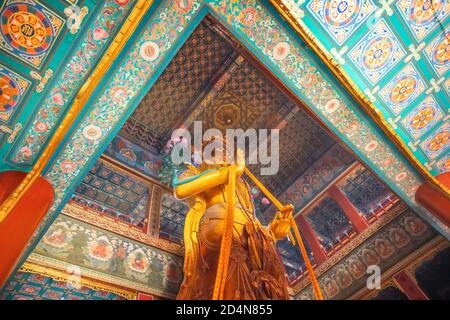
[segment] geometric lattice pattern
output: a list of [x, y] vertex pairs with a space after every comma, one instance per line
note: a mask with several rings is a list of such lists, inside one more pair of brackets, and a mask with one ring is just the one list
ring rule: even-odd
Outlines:
[[66, 281], [56, 281], [51, 278], [37, 274], [25, 272], [18, 272], [15, 276], [0, 293], [0, 300], [125, 300], [125, 298], [109, 292], [96, 290], [83, 286], [79, 288], [74, 287]]
[[392, 197], [393, 195], [386, 185], [385, 185], [369, 170], [364, 167], [359, 167], [352, 174], [348, 176], [346, 180], [341, 187], [342, 190], [350, 200], [366, 218], [369, 218], [383, 201]]
[[372, 83], [376, 83], [384, 75], [397, 64], [404, 55], [406, 55], [406, 51], [401, 46], [398, 40], [388, 25], [384, 20], [380, 20], [366, 36], [362, 39], [356, 45], [349, 53], [350, 58], [366, 78]]
[[149, 91], [133, 114], [122, 129], [122, 135], [130, 138], [146, 147], [150, 144], [157, 144], [158, 140], [171, 131], [175, 123], [186, 111], [199, 92], [205, 87], [216, 72], [233, 51], [232, 47], [210, 28], [205, 23], [201, 23], [180, 50]]
[[[287, 188], [277, 198], [283, 203], [289, 203], [295, 206], [295, 212], [298, 212], [304, 208], [334, 180], [346, 170], [350, 165], [356, 161], [355, 158], [338, 144], [335, 144], [326, 151], [324, 155], [313, 164], [302, 174]], [[263, 211], [263, 215], [257, 217], [262, 221], [269, 222], [276, 212], [276, 208], [270, 203], [265, 204], [261, 202], [260, 196], [255, 199], [260, 204], [259, 209]]]
[[232, 121], [233, 125], [226, 127], [243, 128], [267, 128], [269, 119], [275, 115], [284, 105], [290, 109], [294, 108], [293, 104], [270, 80], [248, 61], [244, 60], [232, 73], [229, 79], [224, 85], [217, 97], [207, 106], [197, 120], [202, 120], [204, 129], [213, 128], [222, 128], [224, 125], [220, 122], [221, 116], [217, 113], [222, 110], [223, 106], [232, 105], [236, 107], [234, 114], [228, 116], [237, 121]]
[[337, 1], [315, 0], [313, 1], [308, 1], [307, 8], [316, 18], [324, 28], [328, 31], [330, 36], [334, 38], [338, 44], [342, 44], [368, 17], [376, 8], [371, 0], [367, 1]]
[[176, 199], [172, 194], [168, 193], [163, 193], [161, 201], [160, 224], [160, 234], [164, 237], [177, 242], [182, 242], [183, 236], [183, 231], [185, 219], [189, 208], [185, 203], [181, 201]]
[[143, 227], [147, 212], [147, 204], [149, 197], [151, 191], [147, 185], [132, 176], [113, 167], [100, 159], [91, 169], [80, 184], [76, 188], [75, 195], [73, 200], [79, 203], [106, 214], [112, 216], [139, 227]]
[[[288, 239], [284, 239], [277, 242], [277, 247], [285, 268], [288, 275], [289, 281], [293, 281], [297, 279], [302, 273], [306, 271], [306, 265], [297, 245], [293, 245]], [[309, 247], [307, 242], [303, 239], [304, 244], [310, 261], [314, 267], [315, 262], [314, 257]]]
[[[195, 30], [178, 52], [138, 106], [121, 131], [121, 135], [145, 148], [152, 146], [160, 149], [167, 142], [162, 139], [168, 139], [172, 130], [189, 118], [188, 125], [196, 120], [202, 122], [203, 131], [212, 128], [271, 129], [286, 121], [286, 125], [280, 129], [280, 160], [278, 174], [259, 177], [273, 193], [278, 194], [288, 187], [294, 180], [321, 157], [334, 143], [326, 131], [304, 111], [298, 109], [292, 101], [256, 66], [246, 59], [238, 59], [239, 54], [234, 48], [229, 39], [216, 30], [214, 24], [206, 18]], [[259, 175], [262, 165], [248, 165], [252, 171]], [[226, 69], [221, 66], [232, 59], [234, 68]], [[218, 78], [221, 85], [218, 90], [211, 86]], [[203, 106], [198, 112], [199, 104]]]
[[354, 229], [344, 212], [334, 200], [329, 198], [325, 198], [307, 215], [307, 219], [316, 233], [322, 245], [327, 252], [329, 250], [339, 243], [341, 238], [345, 237]]
[[279, 140], [280, 148], [279, 171], [276, 175], [266, 176], [260, 176], [261, 180], [274, 194], [278, 195], [287, 188], [302, 174], [315, 163], [320, 159], [322, 155], [334, 145], [334, 141], [325, 130], [303, 111], [301, 110], [294, 115], [280, 131], [280, 136]]

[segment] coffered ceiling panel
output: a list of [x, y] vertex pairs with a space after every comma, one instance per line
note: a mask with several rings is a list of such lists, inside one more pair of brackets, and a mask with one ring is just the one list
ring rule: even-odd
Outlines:
[[450, 144], [449, 109], [450, 87], [449, 89], [450, 43], [449, 22], [450, 2], [443, 0], [395, 0], [383, 1], [361, 0], [275, 0], [274, 3], [282, 6], [281, 11], [292, 15], [295, 24], [313, 35], [313, 45], [323, 48], [345, 72], [357, 88], [373, 105], [384, 121], [399, 137], [403, 146], [412, 152], [416, 160], [434, 175], [450, 170], [449, 148]]

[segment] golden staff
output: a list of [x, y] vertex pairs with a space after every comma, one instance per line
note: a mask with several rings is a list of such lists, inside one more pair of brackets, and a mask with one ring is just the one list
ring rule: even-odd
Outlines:
[[[311, 280], [312, 286], [315, 296], [317, 300], [323, 300], [322, 294], [309, 259], [297, 225], [293, 217], [290, 213], [290, 224], [299, 245], [300, 250], [306, 265]], [[282, 212], [285, 208], [273, 194], [252, 174], [246, 166], [244, 169], [244, 171], [255, 184], [275, 206]], [[290, 238], [293, 240], [291, 234], [289, 234]], [[295, 246], [295, 241], [292, 242]]]
[[235, 202], [236, 176], [236, 165], [230, 165], [228, 173], [227, 193], [226, 214], [224, 221], [224, 228], [221, 243], [218, 263], [213, 294], [213, 300], [222, 300], [225, 287], [231, 249], [233, 234], [234, 212]]

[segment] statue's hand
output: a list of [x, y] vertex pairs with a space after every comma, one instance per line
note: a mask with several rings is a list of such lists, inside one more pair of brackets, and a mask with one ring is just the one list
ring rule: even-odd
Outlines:
[[279, 211], [276, 214], [270, 225], [271, 232], [276, 240], [280, 240], [286, 237], [290, 231], [292, 215], [294, 208], [293, 206], [289, 204]]

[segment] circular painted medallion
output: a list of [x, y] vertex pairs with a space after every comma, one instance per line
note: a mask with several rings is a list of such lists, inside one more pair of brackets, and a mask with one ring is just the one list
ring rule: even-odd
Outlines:
[[362, 62], [365, 67], [370, 70], [375, 70], [381, 68], [388, 62], [392, 55], [393, 49], [393, 43], [391, 39], [387, 37], [382, 36], [371, 40], [367, 45], [364, 50], [362, 57]]
[[95, 125], [87, 125], [83, 130], [83, 134], [85, 138], [92, 141], [94, 140], [98, 140], [102, 136], [102, 132], [101, 128]]
[[367, 144], [366, 143], [365, 149], [367, 152], [371, 152], [375, 150], [377, 148], [378, 144], [378, 142], [374, 140], [375, 141], [372, 141]]
[[426, 25], [434, 21], [436, 16], [439, 16], [440, 12], [444, 7], [444, 0], [413, 0], [411, 5], [410, 12], [410, 18], [412, 22], [418, 25]]
[[332, 0], [326, 2], [324, 9], [324, 16], [327, 23], [337, 28], [345, 27], [350, 24], [358, 13], [361, 7], [361, 0]]
[[449, 142], [450, 137], [450, 133], [448, 132], [441, 132], [437, 134], [431, 139], [431, 140], [428, 145], [428, 150], [432, 151], [430, 152], [435, 152], [440, 150], [446, 146]]
[[450, 171], [450, 159], [447, 159], [441, 166], [441, 171], [444, 172]]
[[290, 51], [290, 45], [286, 42], [278, 42], [280, 43], [276, 44], [273, 50], [273, 57], [277, 60], [282, 60], [286, 58], [289, 55]]
[[335, 111], [339, 108], [340, 104], [338, 99], [332, 99], [327, 102], [324, 107], [326, 111], [330, 112], [330, 113]]
[[20, 97], [20, 93], [19, 88], [16, 82], [10, 77], [7, 74], [0, 72], [0, 113], [7, 112], [11, 111], [16, 105], [18, 100]]
[[442, 41], [435, 46], [432, 56], [433, 61], [435, 64], [443, 66], [448, 64], [450, 61], [450, 33], [448, 33], [443, 36]]
[[427, 105], [417, 111], [412, 117], [410, 121], [409, 125], [412, 130], [420, 130], [427, 126], [435, 117], [436, 115], [436, 109], [431, 106]]
[[140, 48], [140, 54], [143, 59], [147, 61], [154, 61], [159, 55], [160, 51], [159, 46], [155, 43], [151, 41], [147, 41], [142, 44]]
[[401, 104], [408, 100], [408, 98], [412, 96], [415, 92], [417, 90], [418, 84], [417, 78], [414, 76], [409, 74], [409, 75], [402, 76], [392, 88], [389, 97], [389, 101], [393, 104]]
[[48, 49], [52, 42], [53, 34], [51, 23], [48, 19], [42, 12], [31, 6], [23, 3], [17, 3], [9, 6], [4, 9], [1, 18], [1, 30], [2, 34], [8, 43], [17, 50], [30, 55], [37, 55]]

